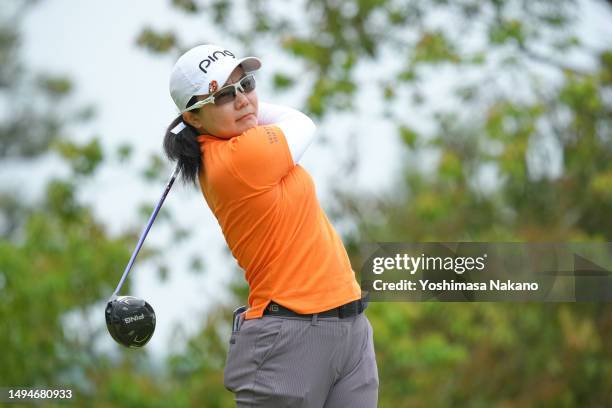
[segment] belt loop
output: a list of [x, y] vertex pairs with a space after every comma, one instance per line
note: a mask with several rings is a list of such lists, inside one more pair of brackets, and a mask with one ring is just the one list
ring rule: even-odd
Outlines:
[[318, 314], [316, 313], [315, 312], [312, 316], [311, 325], [317, 325], [318, 321]]

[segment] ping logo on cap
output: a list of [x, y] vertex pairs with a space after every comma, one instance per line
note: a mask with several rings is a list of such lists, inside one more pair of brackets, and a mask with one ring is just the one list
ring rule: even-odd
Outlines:
[[[225, 50], [221, 51], [216, 51], [200, 62], [199, 67], [206, 75], [208, 73], [207, 70], [212, 63], [218, 61], [220, 57], [221, 58], [225, 56], [227, 56], [231, 57], [235, 59], [235, 57], [233, 53], [232, 53], [228, 50]], [[202, 65], [205, 64], [205, 66]]]

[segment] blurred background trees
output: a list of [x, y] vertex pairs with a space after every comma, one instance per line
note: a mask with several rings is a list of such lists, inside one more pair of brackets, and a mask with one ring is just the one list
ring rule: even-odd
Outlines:
[[[360, 160], [348, 161], [334, 183], [335, 202], [325, 204], [336, 222], [351, 225], [344, 238], [357, 273], [364, 257], [360, 243], [375, 241], [609, 241], [612, 237], [612, 53], [608, 39], [597, 43], [580, 35], [586, 8], [594, 8], [612, 18], [612, 7], [605, 1], [440, 0], [428, 2], [405, 0], [307, 1], [287, 7], [281, 1], [173, 0], [174, 6], [244, 45], [244, 55], [275, 47], [294, 63], [272, 77], [277, 92], [288, 92], [308, 83], [303, 109], [323, 123], [331, 123], [339, 112], [355, 115], [356, 138], [383, 136], [359, 133], [359, 118], [374, 111], [380, 124], [392, 123], [403, 146], [401, 173], [391, 191], [377, 196], [352, 189], [351, 181]], [[124, 352], [113, 357], [90, 346], [107, 333], [69, 330], [69, 316], [86, 323], [89, 308], [99, 309], [110, 290], [104, 273], [122, 269], [135, 240], [135, 232], [112, 238], [75, 197], [79, 187], [106, 158], [94, 140], [84, 144], [71, 144], [62, 132], [69, 121], [89, 119], [86, 112], [59, 115], [58, 103], [70, 96], [71, 82], [64, 78], [28, 77], [18, 63], [18, 19], [8, 18], [2, 27], [0, 84], [6, 113], [0, 133], [2, 163], [30, 163], [53, 153], [69, 167], [68, 177], [49, 180], [44, 197], [34, 202], [20, 198], [17, 190], [2, 191], [0, 206], [0, 321], [4, 354], [0, 359], [2, 385], [72, 383], [85, 406], [233, 406], [232, 397], [221, 385], [230, 305], [211, 312], [184, 352], [172, 355], [153, 371], [145, 353]], [[373, 303], [367, 313], [374, 327], [380, 378], [380, 406], [612, 406], [612, 308], [606, 304]], [[154, 54], [179, 53], [196, 43], [187, 43], [176, 33], [145, 26], [136, 41]], [[246, 301], [245, 285], [238, 280], [234, 288], [237, 303]]]
[[[127, 231], [121, 236], [111, 237], [99, 220], [95, 219], [90, 208], [79, 201], [79, 193], [107, 157], [94, 137], [82, 143], [75, 143], [68, 130], [71, 125], [92, 119], [93, 111], [91, 105], [73, 112], [68, 104], [74, 85], [69, 79], [31, 71], [23, 63], [20, 54], [20, 23], [35, 1], [22, 1], [3, 5], [0, 17], [0, 96], [3, 120], [0, 125], [0, 171], [6, 184], [0, 185], [0, 351], [0, 383], [3, 387], [73, 388], [76, 397], [75, 406], [175, 406], [161, 395], [160, 385], [136, 371], [150, 370], [145, 352], [111, 356], [99, 350], [97, 338], [109, 335], [96, 321], [101, 317], [105, 301], [114, 288], [109, 286], [108, 271], [122, 271], [140, 231]], [[40, 196], [24, 186], [37, 184], [43, 185]]]

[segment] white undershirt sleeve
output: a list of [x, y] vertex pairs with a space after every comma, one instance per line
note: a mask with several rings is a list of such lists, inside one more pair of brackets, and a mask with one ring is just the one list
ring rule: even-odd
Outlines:
[[295, 164], [297, 164], [304, 153], [313, 141], [316, 129], [314, 122], [306, 115], [292, 108], [259, 101], [258, 110], [258, 125], [268, 125], [272, 124], [278, 126], [284, 134], [288, 144], [291, 155]]

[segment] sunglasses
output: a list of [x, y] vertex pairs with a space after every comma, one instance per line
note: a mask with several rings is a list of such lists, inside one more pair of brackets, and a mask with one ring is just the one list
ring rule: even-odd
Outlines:
[[230, 84], [222, 88], [205, 99], [197, 102], [184, 111], [189, 111], [211, 103], [219, 106], [234, 101], [238, 91], [244, 93], [248, 93], [254, 90], [256, 85], [255, 79], [253, 74], [247, 74], [238, 81], [232, 84]]

